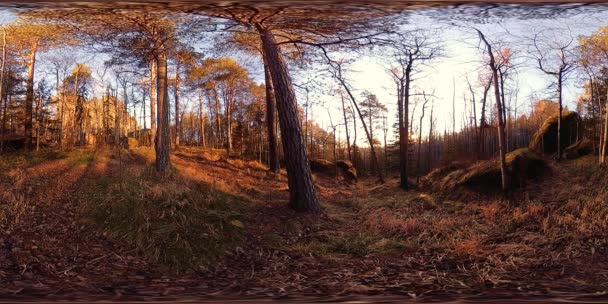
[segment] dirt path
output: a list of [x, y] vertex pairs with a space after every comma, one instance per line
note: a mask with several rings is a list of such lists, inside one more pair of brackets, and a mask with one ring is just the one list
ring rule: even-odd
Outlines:
[[147, 263], [113, 241], [105, 237], [100, 231], [79, 217], [79, 192], [84, 184], [107, 172], [107, 155], [102, 154], [85, 162], [61, 159], [48, 162], [28, 168], [15, 170], [9, 177], [17, 178], [11, 191], [15, 197], [22, 198], [23, 212], [19, 218], [13, 218], [5, 229], [0, 258], [0, 292], [3, 296], [27, 297], [78, 297], [78, 294], [121, 294], [121, 280], [140, 283], [141, 286], [147, 286], [149, 281], [145, 275], [149, 272]]

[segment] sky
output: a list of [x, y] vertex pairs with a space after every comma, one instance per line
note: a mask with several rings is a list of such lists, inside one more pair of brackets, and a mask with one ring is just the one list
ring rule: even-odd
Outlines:
[[[453, 26], [448, 26], [441, 31], [440, 40], [444, 41], [445, 56], [435, 61], [421, 73], [423, 78], [413, 82], [414, 92], [433, 93], [434, 114], [437, 118], [435, 129], [439, 132], [452, 130], [452, 101], [455, 94], [456, 129], [460, 129], [463, 124], [464, 96], [470, 100], [467, 76], [475, 88], [478, 112], [482, 91], [481, 86], [477, 80], [478, 71], [485, 67], [482, 62], [483, 54], [479, 44], [479, 39], [473, 29]], [[592, 14], [583, 14], [570, 17], [548, 20], [508, 20], [498, 23], [473, 25], [481, 30], [492, 41], [505, 40], [504, 45], [519, 51], [517, 73], [507, 85], [511, 88], [518, 87], [517, 95], [513, 97], [512, 104], [518, 103], [518, 113], [528, 113], [532, 101], [541, 98], [556, 100], [556, 90], [549, 87], [555, 79], [545, 74], [538, 68], [537, 63], [528, 53], [532, 33], [547, 29], [571, 29], [573, 36], [589, 35], [602, 26], [608, 25], [604, 20], [608, 20], [608, 11]], [[396, 88], [387, 70], [387, 64], [378, 58], [366, 57], [359, 60], [353, 65], [353, 69], [359, 72], [348, 75], [352, 80], [352, 86], [360, 91], [367, 90], [377, 95], [381, 102], [386, 104], [393, 114], [396, 110]], [[571, 109], [576, 108], [576, 101], [582, 90], [582, 71], [574, 71], [564, 84], [564, 105]], [[434, 20], [421, 17], [411, 27], [427, 27], [438, 23]], [[429, 121], [425, 118], [422, 129], [427, 131]], [[415, 117], [419, 117], [421, 106], [417, 106]], [[467, 107], [471, 107], [470, 102]]]
[[[604, 20], [608, 20], [608, 11], [598, 10], [561, 18], [518, 20], [509, 18], [482, 24], [473, 24], [458, 20], [458, 15], [445, 20], [440, 20], [419, 14], [410, 15], [410, 23], [403, 29], [424, 28], [440, 28], [437, 39], [443, 42], [444, 56], [435, 60], [428, 66], [424, 67], [413, 85], [413, 93], [433, 93], [434, 115], [436, 119], [435, 129], [439, 132], [452, 130], [452, 100], [455, 95], [456, 128], [460, 129], [463, 124], [464, 97], [471, 98], [466, 80], [467, 76], [475, 87], [478, 110], [482, 87], [477, 80], [480, 69], [485, 68], [482, 61], [484, 55], [479, 43], [479, 39], [472, 27], [478, 28], [484, 32], [491, 42], [500, 42], [518, 52], [517, 60], [518, 64], [516, 76], [508, 83], [510, 88], [518, 87], [517, 94], [512, 96], [512, 104], [518, 104], [518, 113], [529, 112], [531, 101], [540, 98], [554, 99], [555, 91], [548, 87], [554, 79], [539, 70], [534, 59], [530, 57], [529, 50], [532, 35], [537, 32], [549, 29], [569, 29], [573, 36], [589, 35], [602, 26], [608, 25]], [[387, 70], [390, 66], [389, 59], [377, 54], [360, 55], [349, 67], [347, 75], [356, 97], [360, 98], [361, 92], [370, 90], [389, 110], [388, 118], [390, 127], [395, 122], [396, 104], [396, 87]], [[333, 96], [318, 91], [309, 93], [309, 100], [314, 101], [311, 111], [320, 126], [329, 129], [331, 116], [335, 124], [341, 123], [340, 101], [339, 96]], [[564, 105], [571, 109], [575, 108], [576, 99], [581, 92], [582, 79], [580, 71], [574, 71], [566, 82], [564, 88]], [[258, 82], [263, 82], [263, 71], [260, 60], [254, 56], [235, 53], [223, 53], [235, 57], [248, 68], [252, 77]], [[100, 54], [79, 50], [68, 55], [93, 67], [95, 77], [100, 78], [95, 71], [107, 57]], [[291, 69], [294, 83], [301, 84], [310, 79], [321, 79], [317, 74], [323, 66], [317, 65], [308, 70]], [[6, 24], [14, 20], [14, 16], [9, 10], [0, 10], [0, 23]], [[40, 60], [41, 64], [37, 66], [37, 76], [42, 77], [48, 76], [50, 72], [49, 67], [44, 65], [44, 60]], [[306, 101], [304, 90], [296, 89], [299, 105]], [[208, 54], [214, 53], [208, 44], [197, 44], [198, 48]], [[338, 88], [337, 82], [322, 80], [326, 85], [327, 92], [332, 88]], [[429, 122], [426, 118], [422, 125], [423, 130], [427, 130]], [[414, 118], [420, 115], [420, 106], [417, 106]], [[389, 139], [394, 139], [392, 127], [389, 129]], [[381, 130], [376, 130], [376, 136], [380, 135]], [[340, 136], [344, 136], [343, 130], [339, 130]], [[194, 102], [190, 107], [194, 110]]]

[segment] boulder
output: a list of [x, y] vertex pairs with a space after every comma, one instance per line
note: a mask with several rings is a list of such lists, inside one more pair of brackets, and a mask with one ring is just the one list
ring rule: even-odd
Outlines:
[[593, 144], [588, 138], [583, 138], [575, 143], [565, 148], [563, 153], [563, 157], [567, 159], [574, 159], [586, 155], [593, 153], [594, 149]]
[[322, 159], [312, 159], [308, 162], [310, 163], [310, 167], [312, 172], [330, 174], [335, 172], [335, 166], [332, 162]]
[[336, 165], [340, 168], [341, 173], [346, 181], [351, 182], [357, 182], [358, 174], [357, 176], [357, 171], [356, 169], [350, 161], [344, 160], [339, 160], [341, 161], [337, 161]]
[[337, 173], [341, 175], [346, 181], [351, 182], [357, 182], [357, 171], [350, 161], [343, 160], [337, 161], [334, 165], [334, 163], [326, 160], [320, 159], [314, 159], [309, 161], [311, 170], [314, 173], [324, 174], [333, 176], [336, 172], [336, 166], [338, 170]]
[[[501, 191], [502, 183], [499, 158], [491, 160], [482, 161], [466, 166], [460, 164], [452, 165], [435, 169], [423, 178], [421, 185], [434, 191], [447, 192], [460, 188], [464, 188], [482, 193]], [[523, 148], [511, 152], [506, 155], [507, 173], [508, 182], [511, 188], [521, 187], [532, 181], [537, 181], [543, 178], [546, 174], [550, 172], [549, 167], [545, 160], [529, 148]]]
[[[546, 119], [540, 128], [533, 136], [529, 146], [530, 149], [540, 154], [547, 155], [554, 155], [557, 151], [557, 138], [558, 114], [556, 114]], [[564, 110], [562, 114], [561, 137], [561, 144], [562, 151], [576, 142], [579, 132], [579, 126], [581, 126], [581, 121], [580, 117], [577, 113]]]

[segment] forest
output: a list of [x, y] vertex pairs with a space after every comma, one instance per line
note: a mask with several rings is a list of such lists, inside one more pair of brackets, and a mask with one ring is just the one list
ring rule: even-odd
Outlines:
[[608, 133], [608, 7], [601, 4], [453, 4], [449, 2], [342, 3], [177, 1], [41, 2], [2, 3], [0, 22], [0, 301], [195, 301], [268, 300], [389, 302], [422, 301], [489, 301], [493, 299], [599, 301], [608, 299], [608, 174], [606, 170]]

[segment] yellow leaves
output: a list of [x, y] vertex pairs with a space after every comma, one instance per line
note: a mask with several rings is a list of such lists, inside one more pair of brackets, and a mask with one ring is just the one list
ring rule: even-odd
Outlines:
[[510, 48], [501, 48], [498, 53], [497, 64], [500, 66], [506, 66], [510, 65], [510, 62], [513, 54]]
[[589, 36], [583, 36], [579, 37], [579, 44], [581, 52], [581, 63], [584, 65], [598, 64], [600, 62], [608, 59], [608, 27], [602, 27], [591, 35]]
[[206, 58], [201, 64], [190, 69], [188, 75], [188, 79], [193, 82], [198, 82], [202, 83], [209, 82], [235, 82], [240, 81], [245, 82], [249, 78], [247, 69], [240, 65], [238, 62], [231, 58], [227, 57], [223, 57], [221, 58]]
[[234, 226], [240, 228], [244, 228], [244, 224], [239, 220], [234, 220], [230, 221], [230, 223], [233, 227]]
[[35, 46], [39, 49], [45, 49], [62, 44], [73, 44], [74, 41], [66, 38], [67, 29], [59, 25], [52, 24], [30, 23], [26, 23], [19, 20], [7, 26], [7, 42], [20, 50], [30, 50]]
[[73, 69], [71, 73], [73, 77], [74, 76], [78, 75], [80, 77], [84, 76], [87, 77], [92, 76], [90, 68], [88, 66], [84, 64], [78, 63]]
[[231, 35], [229, 42], [233, 43], [239, 48], [251, 53], [261, 54], [261, 42], [258, 34], [253, 32], [242, 32], [240, 33], [235, 33]]

